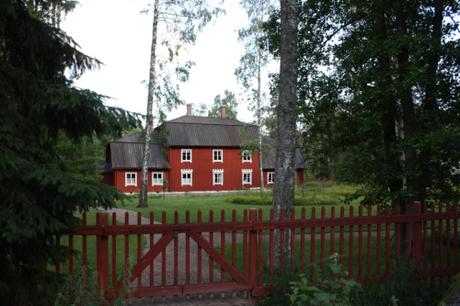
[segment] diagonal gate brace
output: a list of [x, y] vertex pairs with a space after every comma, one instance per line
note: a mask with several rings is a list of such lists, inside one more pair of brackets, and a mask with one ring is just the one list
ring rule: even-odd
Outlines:
[[220, 255], [208, 241], [203, 238], [201, 234], [193, 232], [189, 234], [191, 238], [195, 240], [199, 246], [200, 246], [223, 268], [227, 272], [237, 281], [243, 283], [249, 284], [249, 280], [222, 256]]

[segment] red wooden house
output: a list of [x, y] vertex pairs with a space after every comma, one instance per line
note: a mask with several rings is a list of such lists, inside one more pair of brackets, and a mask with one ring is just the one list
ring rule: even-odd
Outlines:
[[[241, 149], [245, 144], [257, 142], [258, 136], [258, 126], [227, 118], [226, 109], [222, 108], [220, 118], [195, 116], [192, 115], [191, 105], [187, 105], [187, 115], [166, 122], [155, 129], [148, 166], [149, 170], [148, 178], [149, 192], [155, 192], [226, 191], [260, 188], [259, 165], [259, 153]], [[130, 193], [140, 190], [141, 182], [141, 171], [143, 148], [141, 133], [132, 133], [112, 142], [107, 146], [106, 157], [106, 164], [103, 181], [114, 186], [121, 191]], [[272, 187], [274, 179], [274, 171], [275, 153], [273, 140], [268, 137], [263, 137], [264, 147], [262, 158], [262, 163], [264, 182], [264, 186]], [[296, 150], [296, 179], [298, 184], [302, 184], [304, 165], [300, 149]]]

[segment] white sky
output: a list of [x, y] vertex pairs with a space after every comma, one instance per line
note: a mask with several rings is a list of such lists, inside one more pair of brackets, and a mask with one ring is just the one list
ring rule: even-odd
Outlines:
[[[146, 109], [147, 89], [144, 82], [148, 81], [152, 23], [152, 14], [140, 14], [141, 10], [146, 9], [149, 1], [143, 0], [81, 0], [77, 8], [67, 16], [61, 27], [79, 43], [83, 52], [102, 61], [104, 65], [98, 70], [86, 72], [76, 83], [78, 87], [89, 89], [112, 98], [106, 101], [108, 105], [117, 106], [127, 110], [144, 114]], [[227, 15], [220, 16], [214, 24], [209, 24], [203, 32], [199, 33], [196, 45], [191, 47], [187, 59], [191, 59], [195, 64], [191, 71], [190, 80], [181, 86], [180, 94], [185, 103], [193, 103], [197, 105], [203, 103], [210, 105], [217, 94], [222, 94], [226, 88], [241, 96], [242, 91], [235, 78], [234, 71], [244, 50], [237, 40], [237, 31], [247, 23], [246, 13], [239, 5], [239, 0], [228, 0], [223, 4]], [[248, 122], [253, 121], [253, 115], [243, 100], [239, 98], [238, 119]], [[168, 120], [185, 114], [185, 104], [168, 114]]]

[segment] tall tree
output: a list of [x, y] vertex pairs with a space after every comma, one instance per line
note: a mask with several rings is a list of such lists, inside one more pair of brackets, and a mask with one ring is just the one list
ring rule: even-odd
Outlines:
[[[272, 9], [272, 4], [268, 1], [243, 0], [240, 3], [246, 11], [249, 21], [249, 26], [245, 28], [240, 29], [239, 34], [239, 40], [244, 44], [245, 52], [240, 59], [240, 66], [235, 70], [235, 74], [249, 95], [249, 108], [256, 112], [257, 122], [259, 129], [258, 150], [260, 165], [259, 169], [260, 185], [260, 191], [264, 192], [263, 165], [262, 142], [263, 109], [264, 109], [263, 101], [265, 95], [262, 91], [262, 70], [267, 64], [269, 59], [269, 55], [266, 37], [263, 29], [263, 25]], [[256, 83], [254, 86], [254, 77]]]
[[[213, 7], [208, 5], [207, 1], [199, 0], [165, 0], [160, 2], [160, 0], [155, 0], [153, 6], [153, 19], [152, 32], [151, 55], [149, 75], [147, 105], [146, 119], [144, 137], [144, 144], [141, 179], [141, 188], [138, 207], [148, 207], [148, 162], [150, 155], [149, 149], [153, 128], [153, 111], [154, 97], [157, 102], [159, 117], [163, 116], [163, 106], [170, 109], [182, 103], [179, 97], [177, 85], [172, 84], [172, 78], [168, 64], [175, 67], [172, 70], [175, 75], [177, 80], [183, 82], [188, 80], [189, 75], [189, 71], [194, 63], [187, 61], [182, 65], [176, 66], [180, 50], [186, 45], [195, 43], [197, 33], [216, 16], [223, 12], [219, 7]], [[159, 61], [157, 57], [159, 22], [161, 20], [162, 29], [165, 34], [160, 45], [166, 47], [167, 58]], [[157, 64], [159, 67], [159, 75], [156, 69]]]
[[237, 115], [237, 109], [238, 103], [237, 101], [234, 93], [228, 90], [225, 90], [223, 96], [219, 94], [215, 96], [214, 101], [212, 105], [210, 110], [208, 112], [208, 116], [213, 117], [220, 117], [220, 111], [221, 107], [225, 107], [227, 116], [230, 119], [236, 119]]
[[53, 286], [59, 285], [57, 276], [48, 270], [48, 265], [64, 261], [69, 256], [68, 249], [58, 246], [55, 240], [58, 233], [71, 229], [80, 224], [80, 220], [75, 216], [75, 212], [87, 210], [91, 207], [109, 207], [121, 196], [115, 189], [83, 175], [67, 162], [59, 146], [59, 136], [65, 136], [78, 146], [83, 141], [89, 141], [96, 135], [119, 135], [123, 129], [141, 125], [137, 119], [120, 109], [105, 107], [101, 96], [91, 91], [74, 87], [73, 80], [88, 69], [97, 67], [98, 61], [87, 56], [77, 49], [77, 44], [48, 18], [52, 6], [54, 15], [65, 11], [68, 1], [34, 1], [6, 0], [0, 2], [0, 143], [0, 196], [2, 200], [0, 206], [0, 305], [52, 305]]
[[[446, 201], [460, 198], [458, 187], [460, 176], [451, 171], [460, 162], [460, 154], [455, 147], [459, 144], [460, 128], [458, 119], [460, 115], [458, 65], [460, 59], [459, 36], [459, 22], [455, 17], [460, 8], [458, 1], [439, 0], [423, 1], [346, 1], [302, 1], [300, 20], [299, 94], [302, 130], [307, 151], [316, 157], [327, 156], [334, 159], [337, 178], [348, 182], [361, 184], [363, 188], [357, 195], [363, 196], [363, 203], [407, 203], [414, 200], [427, 201]], [[274, 13], [267, 26], [271, 39], [272, 53], [279, 54], [279, 26], [276, 21], [278, 16]]]
[[154, 0], [153, 17], [151, 51], [149, 77], [147, 103], [146, 120], [144, 138], [144, 147], [142, 163], [142, 176], [141, 191], [139, 197], [139, 203], [138, 207], [148, 207], [148, 162], [150, 158], [150, 149], [151, 135], [153, 128], [153, 100], [156, 82], [156, 57], [157, 35], [158, 29], [159, 7], [159, 0]]
[[297, 135], [296, 131], [297, 115], [298, 111], [297, 106], [297, 78], [298, 74], [297, 69], [298, 43], [298, 1], [294, 0], [281, 0], [281, 21], [280, 44], [279, 100], [277, 106], [277, 124], [276, 147], [275, 176], [275, 180], [273, 190], [273, 206], [275, 210], [276, 217], [279, 218], [281, 208], [285, 208], [288, 215], [291, 209], [294, 205], [295, 179], [295, 152]]

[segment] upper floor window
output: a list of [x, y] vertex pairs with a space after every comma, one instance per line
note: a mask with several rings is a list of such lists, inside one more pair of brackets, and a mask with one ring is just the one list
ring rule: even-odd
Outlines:
[[189, 185], [192, 186], [192, 176], [193, 170], [191, 169], [185, 169], [181, 170], [181, 186]]
[[213, 162], [223, 162], [223, 150], [218, 149], [214, 149], [212, 152], [213, 156]]
[[192, 149], [182, 149], [181, 152], [181, 162], [192, 162]]
[[252, 184], [252, 169], [243, 169], [242, 172], [242, 183], [243, 185], [248, 184]]
[[135, 172], [126, 172], [125, 175], [125, 186], [137, 186], [137, 173]]
[[274, 172], [267, 172], [267, 183], [269, 184], [273, 184], [274, 182]]
[[244, 150], [242, 153], [242, 162], [252, 162], [252, 152], [248, 150]]
[[163, 172], [153, 172], [152, 175], [152, 185], [155, 186], [163, 186]]
[[223, 169], [214, 169], [213, 172], [213, 185], [223, 185]]

